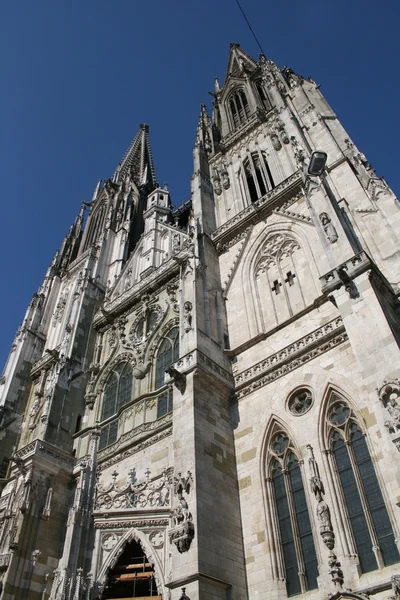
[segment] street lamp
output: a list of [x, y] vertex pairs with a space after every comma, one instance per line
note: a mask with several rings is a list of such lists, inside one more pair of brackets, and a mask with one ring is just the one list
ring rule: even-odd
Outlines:
[[318, 176], [322, 175], [323, 171], [324, 171], [327, 160], [327, 153], [322, 151], [314, 151], [311, 156], [308, 168], [308, 175], [314, 176]]

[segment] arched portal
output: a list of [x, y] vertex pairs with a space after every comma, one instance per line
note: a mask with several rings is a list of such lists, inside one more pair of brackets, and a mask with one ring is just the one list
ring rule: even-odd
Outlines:
[[147, 557], [138, 541], [134, 540], [128, 542], [113, 569], [109, 572], [102, 599], [107, 600], [124, 600], [153, 598], [153, 600], [161, 600], [162, 596], [157, 589], [154, 567]]

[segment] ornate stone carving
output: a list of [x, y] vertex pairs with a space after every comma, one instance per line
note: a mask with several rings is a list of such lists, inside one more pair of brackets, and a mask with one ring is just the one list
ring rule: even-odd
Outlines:
[[306, 153], [304, 149], [295, 137], [296, 136], [291, 136], [290, 140], [292, 145], [296, 162], [299, 169], [303, 169], [306, 158], [307, 158]]
[[276, 379], [286, 374], [339, 344], [348, 340], [347, 335], [344, 331], [343, 323], [341, 317], [337, 317], [336, 319], [315, 330], [297, 341], [235, 376], [235, 382], [237, 390], [237, 397], [240, 398]]
[[165, 371], [167, 375], [172, 378], [173, 382], [176, 387], [181, 393], [182, 395], [185, 391], [186, 387], [186, 376], [184, 373], [180, 373], [174, 366], [171, 366], [167, 368], [166, 367]]
[[170, 530], [169, 535], [170, 542], [175, 544], [180, 553], [187, 552], [189, 549], [194, 536], [194, 526], [192, 522], [192, 516], [189, 510], [187, 502], [183, 494], [184, 491], [187, 495], [190, 491], [190, 486], [193, 482], [191, 473], [189, 471], [186, 477], [182, 477], [180, 473], [174, 479], [174, 494], [177, 496], [179, 504], [175, 508], [171, 514], [174, 527]]
[[222, 185], [225, 190], [228, 190], [230, 187], [230, 181], [228, 171], [226, 165], [223, 164], [221, 171]]
[[57, 323], [61, 323], [64, 312], [67, 302], [67, 300], [68, 292], [65, 292], [65, 293], [61, 295], [53, 314], [53, 327], [55, 327]]
[[98, 485], [96, 492], [95, 503], [95, 510], [107, 511], [112, 510], [151, 507], [162, 507], [170, 505], [170, 498], [171, 470], [164, 471], [160, 477], [150, 479], [150, 472], [148, 469], [145, 481], [137, 483], [130, 482], [125, 486], [120, 488], [116, 482], [117, 472], [113, 477], [113, 481], [109, 486], [105, 487]]
[[114, 533], [108, 533], [104, 534], [101, 540], [101, 545], [103, 549], [104, 550], [108, 552], [112, 550], [116, 545], [118, 541], [118, 536]]
[[394, 574], [396, 575], [392, 575], [391, 580], [393, 595], [392, 595], [386, 599], [389, 600], [400, 600], [400, 575]]
[[184, 302], [183, 311], [183, 321], [184, 329], [186, 333], [190, 331], [192, 328], [192, 304], [189, 300]]
[[156, 530], [149, 533], [149, 539], [153, 546], [157, 549], [162, 548], [164, 544], [164, 535], [162, 531], [160, 530]]
[[182, 589], [181, 587], [182, 593], [179, 600], [190, 600], [190, 599], [186, 594], [186, 587], [182, 587]]
[[8, 567], [10, 563], [12, 555], [11, 553], [8, 553], [0, 555], [0, 572], [3, 571], [7, 570]]
[[336, 230], [332, 223], [332, 222], [329, 216], [326, 212], [324, 212], [319, 215], [319, 218], [323, 227], [326, 236], [329, 242], [332, 244], [336, 243], [338, 239], [338, 235]]
[[220, 176], [218, 172], [219, 171], [215, 171], [212, 178], [214, 191], [215, 191], [216, 195], [219, 196], [222, 194], [222, 188]]
[[329, 550], [329, 557], [328, 561], [329, 567], [329, 573], [335, 585], [341, 589], [344, 579], [341, 565], [333, 551], [335, 544], [335, 537], [331, 520], [330, 511], [329, 507], [324, 499], [325, 492], [323, 483], [319, 471], [318, 465], [315, 459], [312, 446], [306, 445], [310, 453], [309, 464], [310, 469], [313, 475], [310, 480], [311, 490], [315, 497], [317, 502], [317, 507], [316, 512], [320, 525], [320, 534], [325, 544]]
[[163, 527], [167, 526], [169, 522], [167, 518], [160, 518], [158, 519], [137, 519], [100, 522], [95, 520], [94, 527], [101, 530], [118, 529], [129, 529], [133, 527], [137, 528], [154, 527]]
[[302, 388], [297, 390], [291, 394], [288, 400], [288, 406], [289, 410], [293, 415], [298, 416], [305, 414], [311, 407], [313, 402], [313, 398], [310, 390], [306, 388]]
[[281, 142], [277, 134], [278, 133], [273, 133], [270, 135], [272, 144], [275, 150], [277, 151], [281, 150], [282, 146]]
[[384, 385], [378, 390], [377, 390], [379, 398], [388, 416], [385, 422], [385, 426], [388, 432], [391, 435], [393, 443], [400, 452], [400, 380], [395, 380], [390, 382], [384, 382]]

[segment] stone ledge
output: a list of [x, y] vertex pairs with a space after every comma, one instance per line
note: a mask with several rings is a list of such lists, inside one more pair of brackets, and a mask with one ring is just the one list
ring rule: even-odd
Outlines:
[[337, 318], [310, 333], [244, 371], [235, 376], [236, 390], [236, 397], [239, 399], [257, 389], [286, 374], [332, 348], [348, 340], [341, 316]]

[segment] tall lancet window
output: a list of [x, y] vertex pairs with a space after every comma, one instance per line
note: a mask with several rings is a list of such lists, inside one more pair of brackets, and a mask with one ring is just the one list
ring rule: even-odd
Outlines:
[[234, 92], [231, 96], [229, 101], [230, 113], [231, 113], [233, 126], [236, 127], [242, 123], [249, 117], [250, 113], [250, 109], [246, 95], [244, 91], [240, 89]]
[[268, 497], [271, 502], [272, 513], [278, 530], [279, 545], [276, 549], [281, 558], [284, 568], [284, 575], [288, 596], [293, 596], [317, 588], [317, 579], [318, 573], [316, 553], [300, 465], [294, 446], [286, 433], [276, 428], [269, 445], [267, 482], [268, 490]]
[[[179, 329], [176, 327], [171, 329], [160, 344], [157, 354], [155, 368], [155, 388], [157, 389], [164, 386], [165, 374], [166, 369], [179, 359]], [[158, 396], [157, 407], [157, 419], [172, 411], [172, 393], [170, 388]]]
[[362, 572], [367, 572], [398, 562], [400, 558], [388, 513], [368, 448], [364, 434], [352, 410], [343, 398], [332, 391], [326, 419], [327, 436], [333, 469], [340, 484], [340, 500], [343, 504], [343, 511], [346, 515]]
[[243, 162], [242, 177], [242, 182], [245, 190], [245, 194], [250, 202], [254, 202], [266, 194], [270, 190], [275, 187], [271, 172], [264, 152], [254, 152]]
[[[131, 364], [127, 362], [121, 362], [109, 377], [106, 384], [103, 397], [103, 402], [101, 416], [101, 421], [105, 421], [117, 413], [125, 404], [129, 403], [132, 397], [132, 389], [133, 385], [132, 368]], [[99, 450], [115, 442], [117, 438], [118, 428], [118, 420], [116, 419], [101, 428]]]

